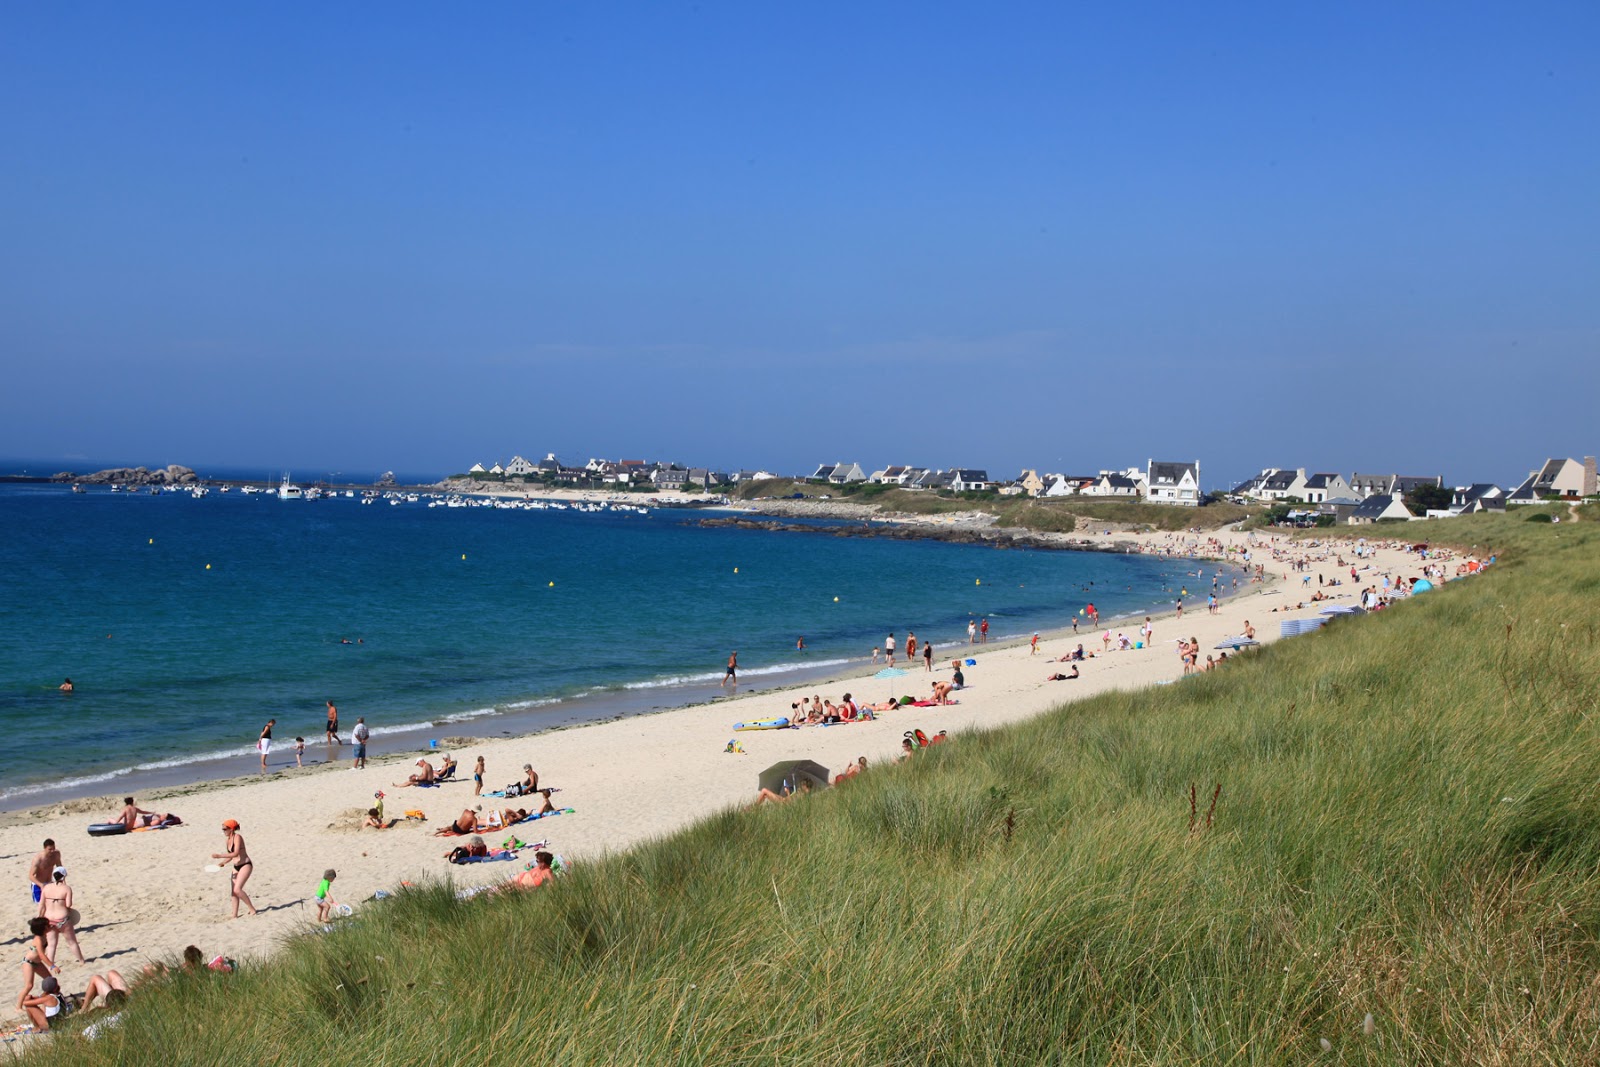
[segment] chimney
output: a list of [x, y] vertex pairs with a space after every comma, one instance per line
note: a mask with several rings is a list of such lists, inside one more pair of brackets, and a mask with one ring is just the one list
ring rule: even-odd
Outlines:
[[1596, 457], [1588, 456], [1583, 459], [1584, 468], [1583, 483], [1583, 496], [1587, 497], [1595, 495], [1597, 491], [1597, 466]]

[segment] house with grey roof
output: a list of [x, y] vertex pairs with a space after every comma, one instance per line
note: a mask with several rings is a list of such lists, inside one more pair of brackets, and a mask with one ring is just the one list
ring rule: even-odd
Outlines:
[[1265, 468], [1258, 476], [1243, 483], [1233, 490], [1233, 494], [1261, 501], [1280, 501], [1292, 496], [1304, 500], [1305, 480], [1305, 469]]
[[1472, 514], [1490, 511], [1505, 512], [1507, 493], [1495, 483], [1475, 483], [1469, 486], [1454, 488], [1451, 505], [1449, 510], [1452, 515]]
[[1534, 471], [1508, 496], [1508, 502], [1514, 504], [1538, 503], [1549, 497], [1567, 500], [1574, 500], [1593, 495], [1597, 492], [1596, 457], [1586, 457], [1581, 463], [1572, 459], [1548, 459], [1540, 469]]
[[534, 464], [517, 454], [505, 467], [505, 474], [512, 476], [522, 476], [534, 473], [537, 469]]
[[1347, 521], [1350, 525], [1370, 524], [1385, 520], [1398, 519], [1410, 520], [1414, 518], [1400, 496], [1395, 494], [1378, 494], [1365, 498], [1362, 502], [1350, 515]]
[[1352, 498], [1353, 494], [1352, 486], [1338, 473], [1314, 473], [1305, 478], [1303, 488], [1302, 499], [1309, 503], [1322, 503], [1332, 499], [1343, 499]]
[[955, 469], [951, 471], [952, 477], [950, 488], [956, 492], [975, 491], [981, 491], [990, 488], [990, 482], [986, 471], [977, 469]]
[[1198, 507], [1201, 501], [1201, 493], [1199, 488], [1200, 462], [1158, 462], [1153, 460], [1147, 461], [1146, 498], [1149, 502], [1181, 506]]
[[671, 468], [659, 468], [652, 473], [650, 479], [651, 483], [659, 490], [678, 490], [683, 488], [686, 483], [688, 475], [686, 470]]
[[1143, 473], [1131, 468], [1124, 472], [1102, 471], [1098, 477], [1080, 490], [1081, 495], [1103, 497], [1138, 498], [1141, 494]]

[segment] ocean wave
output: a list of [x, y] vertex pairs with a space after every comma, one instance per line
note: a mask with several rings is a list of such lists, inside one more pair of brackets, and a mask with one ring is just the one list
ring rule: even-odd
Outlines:
[[[754, 668], [739, 668], [739, 678], [769, 676], [816, 668], [848, 665], [856, 661], [846, 658], [824, 659]], [[649, 689], [692, 684], [711, 681], [719, 681], [725, 677], [725, 672], [704, 672], [693, 674], [668, 676], [622, 684], [621, 688], [627, 690]]]
[[0, 802], [13, 798], [57, 791], [78, 789], [110, 782], [137, 773], [169, 769], [209, 761], [216, 761], [254, 755], [257, 749], [251, 746], [145, 762], [94, 774], [15, 786], [0, 791]]

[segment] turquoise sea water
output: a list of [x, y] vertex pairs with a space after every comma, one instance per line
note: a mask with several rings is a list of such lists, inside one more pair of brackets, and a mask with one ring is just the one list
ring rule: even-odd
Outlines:
[[[279, 750], [298, 733], [320, 751], [326, 699], [338, 704], [345, 732], [363, 714], [379, 736], [414, 727], [482, 734], [520, 714], [560, 714], [551, 724], [616, 713], [624, 696], [637, 708], [714, 698], [729, 650], [738, 649], [742, 685], [765, 687], [814, 671], [862, 662], [891, 629], [902, 644], [908, 630], [953, 655], [972, 614], [989, 615], [994, 639], [1063, 625], [1090, 599], [1106, 618], [1166, 604], [1193, 564], [1102, 553], [1035, 551], [698, 527], [699, 514], [657, 509], [648, 515], [359, 504], [359, 498], [285, 502], [269, 496], [114, 493], [100, 488], [80, 495], [58, 486], [0, 486], [0, 625], [0, 726], [22, 754], [0, 780], [0, 806], [17, 808], [49, 792], [111, 792], [131, 772], [228, 763], [239, 774], [264, 720], [277, 717]], [[70, 675], [77, 691], [63, 695], [56, 687]]]

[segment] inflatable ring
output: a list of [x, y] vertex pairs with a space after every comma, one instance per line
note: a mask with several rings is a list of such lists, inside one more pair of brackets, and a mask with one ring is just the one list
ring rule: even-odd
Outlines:
[[98, 823], [89, 825], [88, 832], [90, 836], [112, 836], [125, 834], [127, 830], [126, 824], [120, 822], [112, 823]]

